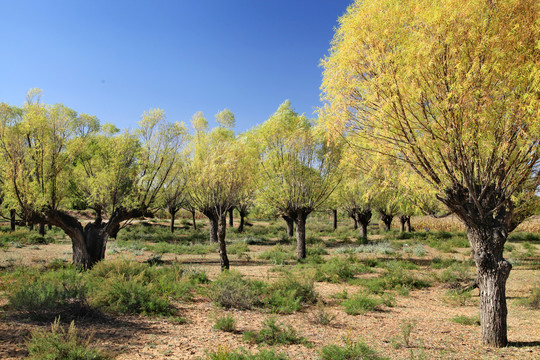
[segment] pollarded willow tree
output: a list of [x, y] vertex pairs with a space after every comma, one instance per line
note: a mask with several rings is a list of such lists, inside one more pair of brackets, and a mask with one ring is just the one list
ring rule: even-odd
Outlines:
[[286, 100], [264, 124], [254, 130], [254, 134], [259, 140], [260, 150], [260, 181], [258, 197], [261, 202], [272, 208], [285, 218], [294, 221], [296, 225], [297, 245], [297, 256], [300, 260], [306, 257], [306, 235], [305, 230], [306, 220], [310, 213], [322, 207], [340, 180], [336, 170], [339, 162], [339, 158], [322, 136], [308, 119], [303, 115], [298, 115], [292, 108], [290, 102]]
[[210, 227], [210, 241], [218, 242], [221, 266], [222, 270], [230, 269], [225, 240], [226, 234], [226, 216], [229, 209], [237, 203], [238, 196], [243, 193], [247, 180], [243, 175], [253, 167], [249, 162], [244, 161], [246, 150], [242, 144], [235, 136], [233, 131], [221, 126], [208, 132], [202, 129], [193, 137], [192, 148], [192, 156], [188, 178], [188, 202], [209, 219]]
[[540, 86], [540, 50], [537, 45], [540, 34], [540, 3], [535, 0], [472, 0], [465, 5], [457, 0], [434, 1], [420, 0], [366, 0], [355, 2], [341, 19], [333, 41], [330, 55], [323, 61], [324, 71], [323, 88], [330, 129], [373, 141], [377, 149], [409, 164], [437, 194], [438, 198], [465, 223], [471, 245], [474, 249], [480, 295], [482, 342], [494, 346], [505, 346], [507, 342], [507, 312], [505, 289], [511, 266], [503, 257], [503, 248], [508, 235], [527, 215], [537, 198], [534, 194], [539, 184], [540, 148], [539, 94]]
[[[139, 124], [139, 129], [132, 133], [121, 133], [112, 126], [100, 127], [97, 118], [75, 112], [62, 105], [49, 105], [41, 103], [38, 91], [31, 91], [23, 108], [16, 111], [3, 111], [10, 106], [3, 104], [0, 128], [0, 168], [3, 179], [10, 179], [3, 188], [8, 208], [17, 208], [32, 223], [47, 223], [59, 227], [71, 238], [73, 246], [73, 263], [83, 268], [89, 268], [104, 258], [107, 239], [117, 233], [119, 228], [125, 221], [151, 213], [164, 183], [170, 174], [176, 159], [177, 149], [182, 146], [185, 132], [180, 124], [169, 124], [164, 122], [164, 113], [160, 110], [152, 110], [144, 114]], [[65, 211], [70, 197], [76, 197], [78, 208], [89, 208], [95, 210], [95, 220], [84, 225], [75, 217]]]

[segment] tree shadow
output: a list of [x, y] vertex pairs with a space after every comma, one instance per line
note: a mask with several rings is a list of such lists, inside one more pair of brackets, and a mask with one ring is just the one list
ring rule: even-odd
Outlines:
[[509, 342], [508, 345], [510, 347], [540, 347], [540, 341], [517, 341], [513, 342]]
[[[82, 316], [67, 316], [59, 318], [61, 326], [66, 329], [73, 320], [81, 338], [91, 338], [93, 343], [107, 343], [105, 350], [109, 352], [119, 354], [125, 349], [125, 345], [141, 334], [161, 335], [168, 333], [160, 326], [154, 326], [147, 321], [141, 321], [141, 317], [135, 316], [119, 316], [107, 314], [99, 311], [93, 311]], [[0, 326], [0, 358], [24, 358], [28, 356], [27, 346], [26, 345], [31, 337], [31, 331], [39, 328], [45, 331], [50, 330], [50, 326], [53, 321], [50, 317], [43, 317], [39, 319], [33, 319], [20, 313], [14, 313], [6, 317], [9, 322], [9, 326]], [[153, 321], [152, 317], [147, 320]]]

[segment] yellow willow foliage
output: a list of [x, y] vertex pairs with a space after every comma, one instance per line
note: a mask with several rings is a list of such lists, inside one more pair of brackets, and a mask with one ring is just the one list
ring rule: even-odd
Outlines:
[[537, 0], [472, 1], [444, 0], [364, 0], [355, 2], [341, 19], [328, 57], [323, 60], [324, 74], [322, 87], [326, 104], [322, 111], [328, 131], [350, 136], [371, 149], [408, 163], [443, 195], [445, 190], [456, 184], [466, 187], [476, 199], [481, 199], [488, 186], [508, 199], [527, 189], [535, 189], [539, 183], [538, 171], [540, 152], [540, 22], [539, 18], [540, 4]]

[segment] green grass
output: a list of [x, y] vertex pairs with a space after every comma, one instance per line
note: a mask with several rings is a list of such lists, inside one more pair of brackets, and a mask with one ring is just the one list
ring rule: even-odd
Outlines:
[[455, 323], [468, 326], [475, 325], [480, 325], [480, 319], [479, 315], [471, 317], [465, 316], [466, 315], [461, 315], [451, 318], [450, 320]]
[[344, 308], [345, 312], [350, 315], [361, 315], [374, 310], [384, 302], [380, 299], [379, 299], [360, 293], [359, 293], [343, 301], [341, 304]]

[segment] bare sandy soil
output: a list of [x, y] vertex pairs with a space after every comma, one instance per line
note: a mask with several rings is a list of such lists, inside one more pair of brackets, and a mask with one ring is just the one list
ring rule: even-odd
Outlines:
[[[323, 299], [327, 311], [336, 317], [330, 325], [319, 325], [312, 321], [316, 308], [312, 307], [291, 315], [279, 315], [279, 322], [289, 324], [310, 342], [311, 346], [300, 345], [278, 346], [273, 349], [287, 354], [290, 359], [317, 359], [322, 345], [343, 343], [345, 339], [361, 340], [391, 359], [540, 359], [540, 312], [522, 307], [518, 303], [518, 299], [528, 296], [534, 283], [539, 281], [540, 270], [515, 267], [507, 283], [509, 339], [511, 343], [508, 348], [496, 349], [480, 346], [480, 326], [467, 326], [454, 323], [450, 319], [459, 315], [474, 316], [478, 314], [478, 290], [474, 291], [472, 300], [464, 306], [450, 305], [444, 301], [446, 290], [441, 284], [427, 289], [411, 291], [408, 297], [396, 296], [396, 306], [357, 316], [347, 315], [333, 295], [346, 289], [352, 295], [361, 288], [347, 284], [316, 283], [316, 290]], [[138, 316], [104, 316], [96, 318], [82, 318], [76, 321], [77, 328], [94, 333], [94, 344], [116, 355], [116, 359], [203, 359], [208, 350], [244, 348], [253, 352], [264, 347], [242, 341], [242, 331], [260, 329], [262, 323], [270, 314], [260, 310], [229, 311], [237, 321], [237, 331], [233, 334], [212, 329], [216, 317], [223, 314], [224, 310], [218, 309], [206, 298], [199, 296], [192, 302], [175, 304], [188, 323], [179, 324], [167, 319]], [[32, 329], [49, 325], [25, 321], [11, 315], [2, 307], [0, 312], [0, 359], [19, 359], [27, 356], [25, 343]], [[0, 251], [0, 267], [14, 264], [41, 265], [55, 258], [70, 259], [72, 246], [68, 243], [21, 247]], [[275, 277], [276, 273], [269, 270], [274, 266], [256, 258], [256, 253], [269, 248], [264, 246], [250, 246], [251, 261], [231, 256], [231, 267], [251, 278], [268, 279]], [[212, 279], [220, 272], [217, 254], [201, 255], [164, 255], [163, 260], [177, 259], [187, 265], [204, 269]], [[401, 332], [402, 321], [413, 321], [417, 324], [412, 330], [410, 347], [404, 347]], [[143, 262], [152, 254], [147, 252], [119, 252], [106, 257], [127, 256]], [[461, 249], [457, 257], [465, 257], [468, 249]], [[0, 305], [6, 305], [6, 300], [0, 295]], [[421, 268], [420, 273], [427, 273], [428, 269]]]

